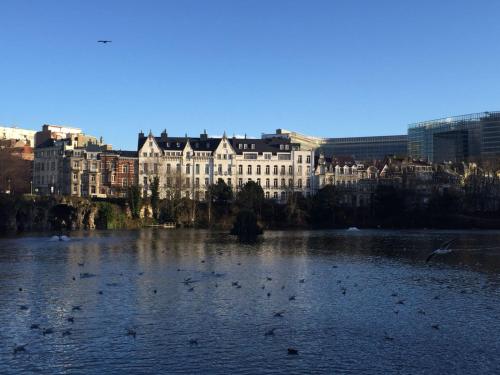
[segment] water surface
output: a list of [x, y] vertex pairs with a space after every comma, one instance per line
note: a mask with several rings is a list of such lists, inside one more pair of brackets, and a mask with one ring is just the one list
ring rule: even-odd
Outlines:
[[[143, 230], [75, 233], [69, 242], [51, 242], [46, 235], [0, 239], [0, 373], [83, 374], [165, 373], [220, 374], [283, 374], [316, 373], [389, 374], [500, 373], [500, 232], [322, 231], [267, 232], [258, 244], [241, 246], [225, 233], [194, 230]], [[425, 264], [426, 255], [443, 241], [458, 236], [455, 252]], [[13, 354], [13, 347], [27, 343], [26, 352]], [[298, 356], [287, 355], [287, 348], [298, 349]], [[42, 330], [48, 328], [54, 332], [43, 335]], [[274, 336], [264, 335], [274, 327]], [[31, 329], [31, 324], [38, 324], [41, 329]]]

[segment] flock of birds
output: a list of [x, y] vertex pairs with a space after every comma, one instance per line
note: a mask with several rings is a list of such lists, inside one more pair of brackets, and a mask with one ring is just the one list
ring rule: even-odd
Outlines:
[[[449, 254], [453, 251], [450, 247], [458, 238], [454, 238], [441, 244], [438, 248], [428, 255], [426, 259], [426, 263], [430, 262], [434, 257]], [[39, 330], [43, 336], [50, 335], [55, 333], [54, 329], [50, 327], [42, 328], [37, 322], [30, 325], [31, 330]], [[188, 287], [187, 291], [192, 293], [195, 289], [195, 284], [200, 281], [191, 277], [187, 277], [181, 282]], [[14, 355], [25, 352], [28, 344], [14, 345], [13, 352]], [[136, 329], [131, 328], [127, 328], [125, 334], [135, 339], [137, 335]], [[264, 332], [264, 337], [274, 336], [277, 328], [273, 327]], [[299, 350], [290, 346], [287, 350], [287, 354], [294, 356], [299, 354]], [[80, 275], [80, 279], [84, 279], [97, 276], [97, 275], [83, 271]], [[283, 318], [286, 311], [282, 310], [273, 313], [274, 318]], [[62, 331], [62, 337], [72, 335], [72, 330], [69, 328]], [[240, 289], [242, 286], [239, 281], [232, 281], [230, 286]], [[72, 312], [81, 311], [83, 306], [75, 304], [72, 308]], [[189, 345], [198, 345], [198, 339], [192, 337], [188, 342]], [[72, 325], [75, 321], [74, 316], [67, 316], [66, 321]], [[384, 340], [393, 341], [394, 337], [385, 332]], [[217, 278], [222, 278], [224, 274], [213, 271], [211, 274]], [[405, 299], [398, 299], [395, 305], [405, 305]], [[346, 295], [348, 289], [342, 285], [340, 289], [343, 295]], [[292, 301], [296, 300], [296, 295], [290, 295], [287, 300]], [[25, 305], [20, 305], [19, 310], [27, 310], [30, 308]], [[436, 330], [440, 329], [439, 324], [432, 324], [431, 327]], [[269, 282], [273, 280], [271, 276], [267, 276], [265, 281]], [[302, 278], [297, 281], [302, 285], [306, 280]], [[117, 286], [117, 283], [107, 283], [106, 286]], [[398, 297], [398, 293], [392, 293], [390, 297]], [[425, 311], [420, 309], [419, 314], [426, 315]], [[85, 263], [78, 263], [78, 266], [84, 267]], [[267, 297], [271, 298], [271, 292], [267, 292]], [[157, 289], [153, 289], [152, 293], [157, 294]], [[337, 284], [341, 284], [343, 280], [337, 280]], [[219, 283], [215, 283], [215, 288], [219, 288]], [[97, 294], [103, 294], [103, 290], [99, 290]], [[398, 314], [399, 310], [394, 309], [394, 313]], [[76, 281], [76, 277], [74, 275], [71, 280]], [[282, 285], [281, 290], [285, 290], [285, 285]], [[21, 286], [19, 292], [25, 291]], [[177, 272], [184, 271], [178, 268]], [[267, 288], [263, 284], [262, 289]], [[236, 264], [241, 265], [240, 261]], [[436, 295], [435, 299], [440, 298]], [[144, 274], [141, 271], [139, 275]], [[334, 264], [332, 267], [337, 268]]]

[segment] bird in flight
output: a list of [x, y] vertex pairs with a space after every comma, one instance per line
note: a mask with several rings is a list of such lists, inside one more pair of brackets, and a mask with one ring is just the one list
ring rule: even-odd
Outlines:
[[96, 42], [106, 44], [106, 43], [110, 43], [113, 41], [109, 40], [99, 40]]
[[434, 250], [428, 257], [427, 256], [426, 263], [430, 261], [435, 255], [440, 255], [447, 254], [452, 252], [452, 249], [449, 248], [451, 244], [457, 240], [457, 238], [454, 238], [454, 239], [447, 241], [441, 244], [438, 249]]

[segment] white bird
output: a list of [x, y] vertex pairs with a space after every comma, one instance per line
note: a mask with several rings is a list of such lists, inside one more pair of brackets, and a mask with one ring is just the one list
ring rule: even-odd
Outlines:
[[457, 238], [454, 238], [454, 239], [447, 241], [441, 244], [438, 249], [434, 250], [431, 254], [430, 253], [426, 260], [426, 263], [430, 261], [435, 255], [440, 255], [447, 254], [452, 252], [452, 249], [449, 248], [451, 244], [457, 240]]

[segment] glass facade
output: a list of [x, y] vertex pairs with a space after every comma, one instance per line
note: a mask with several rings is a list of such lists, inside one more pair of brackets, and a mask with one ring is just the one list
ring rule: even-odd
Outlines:
[[413, 158], [427, 160], [431, 162], [438, 162], [451, 161], [455, 162], [483, 160], [500, 157], [500, 112], [485, 112], [445, 118], [436, 120], [422, 122], [409, 125], [408, 132], [408, 155]]
[[393, 135], [391, 136], [354, 137], [344, 138], [325, 138], [319, 149], [326, 155], [334, 157], [351, 157], [358, 161], [382, 160], [388, 156], [398, 156], [403, 157], [407, 155], [407, 135]]

